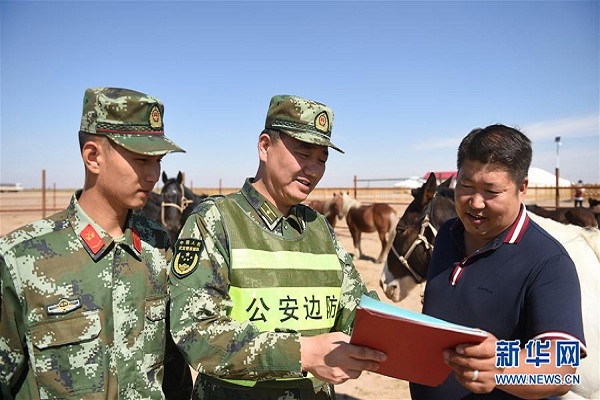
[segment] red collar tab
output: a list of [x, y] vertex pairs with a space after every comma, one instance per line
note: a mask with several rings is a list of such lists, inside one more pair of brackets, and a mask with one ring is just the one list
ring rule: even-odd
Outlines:
[[522, 203], [521, 206], [520, 211], [518, 216], [506, 235], [503, 242], [506, 243], [512, 243], [510, 244], [518, 243], [523, 236], [530, 220], [525, 207]]
[[80, 236], [85, 244], [94, 256], [100, 251], [104, 247], [105, 243], [104, 241], [94, 228], [89, 224], [81, 231]]
[[133, 245], [135, 249], [138, 253], [141, 253], [142, 249], [141, 240], [137, 230], [133, 229], [132, 228], [132, 233]]

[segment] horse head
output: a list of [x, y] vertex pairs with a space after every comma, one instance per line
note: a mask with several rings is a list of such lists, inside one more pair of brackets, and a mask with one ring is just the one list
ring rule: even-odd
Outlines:
[[437, 180], [434, 173], [431, 173], [426, 181], [420, 188], [412, 189], [411, 193], [413, 197], [413, 201], [408, 205], [404, 213], [397, 224], [397, 230], [401, 230], [406, 226], [411, 226], [419, 217], [422, 213], [425, 207], [435, 195], [437, 187]]
[[384, 267], [380, 280], [380, 285], [388, 298], [396, 302], [403, 300], [416, 285], [425, 281], [437, 231], [443, 222], [456, 215], [453, 194], [453, 190], [445, 185], [438, 187], [435, 178], [430, 175], [428, 181], [419, 189], [414, 192], [415, 198], [408, 207], [396, 226], [396, 235]]
[[165, 172], [162, 173], [162, 177], [163, 187], [161, 193], [163, 198], [161, 214], [161, 222], [169, 232], [179, 232], [181, 229], [181, 218], [183, 211], [186, 207], [183, 185], [183, 176], [180, 170], [176, 178], [168, 178]]
[[332, 215], [336, 215], [339, 220], [343, 219], [345, 215], [344, 210], [344, 200], [343, 195], [340, 191], [340, 194], [338, 194], [334, 193], [329, 206], [329, 209]]
[[349, 192], [340, 192], [338, 196], [340, 196], [342, 199], [343, 216], [347, 215], [351, 207], [360, 206], [360, 202], [359, 201], [350, 196]]

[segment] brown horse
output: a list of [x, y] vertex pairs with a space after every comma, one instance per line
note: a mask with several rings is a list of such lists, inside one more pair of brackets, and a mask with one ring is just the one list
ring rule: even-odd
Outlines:
[[591, 209], [580, 207], [565, 207], [553, 209], [549, 209], [535, 205], [527, 205], [528, 210], [542, 217], [549, 218], [564, 224], [571, 224], [583, 227], [589, 227], [598, 228], [598, 221], [595, 214]]
[[314, 200], [310, 201], [308, 205], [316, 211], [324, 215], [327, 219], [331, 225], [331, 226], [335, 228], [337, 219], [341, 220], [344, 216], [343, 199], [342, 195], [334, 193], [332, 198], [328, 199], [324, 201], [320, 200]]
[[382, 245], [381, 251], [376, 261], [378, 263], [383, 262], [389, 251], [395, 235], [395, 227], [397, 220], [397, 214], [394, 208], [386, 203], [375, 203], [368, 205], [364, 205], [344, 192], [342, 195], [345, 215], [348, 227], [352, 236], [355, 250], [353, 256], [363, 258], [363, 254], [360, 246], [361, 236], [362, 232], [370, 233], [377, 232]]

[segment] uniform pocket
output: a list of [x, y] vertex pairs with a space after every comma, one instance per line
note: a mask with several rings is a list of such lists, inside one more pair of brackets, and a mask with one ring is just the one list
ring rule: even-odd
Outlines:
[[145, 301], [145, 316], [146, 318], [144, 330], [144, 345], [147, 355], [157, 356], [156, 357], [155, 361], [162, 363], [164, 357], [164, 353], [166, 338], [166, 323], [168, 304], [168, 295], [148, 298]]
[[32, 359], [33, 371], [39, 384], [41, 398], [61, 398], [104, 390], [104, 354], [107, 346], [100, 341], [101, 323], [100, 309], [83, 312], [63, 318], [55, 318], [38, 322], [32, 325], [30, 329], [30, 339], [32, 346]]

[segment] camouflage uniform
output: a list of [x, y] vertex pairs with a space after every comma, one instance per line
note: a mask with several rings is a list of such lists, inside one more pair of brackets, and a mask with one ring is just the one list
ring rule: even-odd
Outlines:
[[[168, 335], [168, 301], [167, 268], [171, 255], [169, 238], [162, 226], [140, 215], [117, 208], [114, 215], [121, 215], [123, 234], [113, 238], [83, 210], [79, 200], [88, 193], [79, 190], [74, 195], [67, 209], [47, 218], [24, 226], [0, 239], [0, 386], [2, 397], [22, 399], [118, 399], [165, 399], [164, 391], [180, 389], [185, 377], [172, 375], [178, 381], [176, 389], [165, 376], [163, 362], [172, 362], [169, 371], [190, 372], [177, 353], [167, 353], [166, 344], [173, 344]], [[158, 99], [133, 90], [114, 88], [92, 88], [85, 91], [80, 129], [80, 144], [91, 142], [89, 135], [105, 136], [113, 143], [143, 157], [184, 151], [164, 135], [163, 117], [164, 107]], [[112, 177], [107, 175], [101, 183], [86, 180], [86, 188], [100, 187], [98, 191], [90, 191], [88, 201], [104, 200], [101, 194]]]
[[115, 240], [90, 219], [77, 203], [78, 191], [66, 210], [23, 227], [0, 239], [0, 269], [2, 301], [0, 335], [0, 382], [13, 388], [23, 381], [15, 398], [157, 399], [164, 398], [161, 387], [162, 379], [168, 294], [167, 289], [167, 263], [171, 256], [168, 236], [161, 226], [140, 215], [130, 214], [124, 236]]
[[[255, 317], [241, 322], [232, 318], [231, 313], [236, 308], [230, 291], [234, 274], [231, 263], [231, 237], [235, 232], [228, 232], [220, 203], [230, 201], [243, 211], [243, 220], [239, 221], [237, 229], [243, 232], [248, 225], [257, 225], [278, 241], [300, 241], [307, 229], [324, 229], [340, 271], [339, 302], [335, 311], [333, 326], [327, 331], [340, 331], [350, 334], [354, 316], [354, 310], [366, 288], [353, 264], [352, 259], [337, 240], [331, 227], [323, 217], [304, 205], [293, 206], [287, 218], [255, 190], [248, 178], [240, 192], [221, 198], [210, 198], [201, 203], [187, 221], [175, 246], [175, 254], [169, 277], [171, 293], [171, 330], [173, 337], [189, 363], [200, 372], [195, 388], [194, 399], [335, 399], [333, 387], [313, 378], [305, 378], [301, 370], [300, 357], [300, 334], [297, 329], [276, 329], [262, 332], [257, 326]], [[297, 286], [304, 287], [314, 273], [308, 269], [302, 271], [302, 278], [298, 279]], [[252, 384], [226, 381], [220, 378], [258, 380], [253, 389]], [[302, 335], [324, 333], [316, 329], [307, 333], [303, 330]], [[274, 291], [278, 290], [277, 283], [270, 281]], [[292, 380], [272, 380], [276, 378], [294, 378]]]

